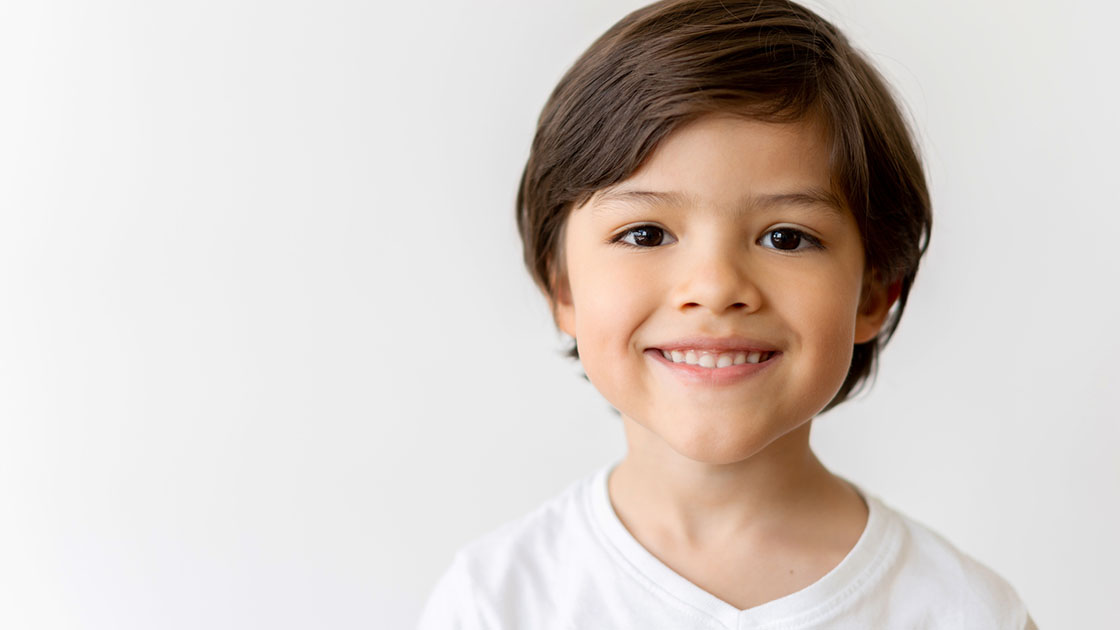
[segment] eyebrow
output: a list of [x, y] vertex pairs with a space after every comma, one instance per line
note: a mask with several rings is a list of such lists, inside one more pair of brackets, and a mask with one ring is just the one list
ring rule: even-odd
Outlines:
[[[755, 208], [769, 208], [779, 206], [797, 206], [822, 209], [839, 215], [846, 212], [844, 204], [836, 194], [829, 190], [817, 188], [810, 188], [797, 191], [759, 195], [752, 195], [744, 199], [738, 206], [744, 210]], [[595, 201], [602, 202], [620, 201], [625, 202], [636, 202], [647, 206], [664, 205], [686, 206], [691, 204], [695, 205], [697, 201], [694, 196], [674, 191], [661, 192], [633, 190], [615, 190], [609, 189], [600, 193]], [[597, 202], [593, 210], [593, 214], [600, 214], [600, 206]]]

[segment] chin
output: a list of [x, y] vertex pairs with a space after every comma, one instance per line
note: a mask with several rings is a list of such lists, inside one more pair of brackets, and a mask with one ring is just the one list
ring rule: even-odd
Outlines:
[[671, 448], [679, 454], [694, 461], [711, 465], [724, 465], [736, 463], [748, 459], [766, 448], [778, 436], [742, 435], [720, 432], [707, 432], [698, 434], [670, 436], [667, 442]]

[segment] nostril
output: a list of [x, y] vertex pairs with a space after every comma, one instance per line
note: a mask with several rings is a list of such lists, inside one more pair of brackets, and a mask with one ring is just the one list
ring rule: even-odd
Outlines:
[[[750, 307], [745, 303], [741, 302], [737, 302], [728, 306], [727, 308], [733, 310], [748, 310]], [[696, 302], [688, 302], [681, 305], [681, 308], [692, 308], [701, 307], [703, 304]]]

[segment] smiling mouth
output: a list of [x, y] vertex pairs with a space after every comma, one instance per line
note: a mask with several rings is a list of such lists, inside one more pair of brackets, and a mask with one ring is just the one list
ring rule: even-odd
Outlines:
[[692, 365], [704, 368], [717, 369], [746, 364], [755, 364], [765, 362], [778, 353], [774, 351], [747, 351], [725, 352], [720, 353], [689, 349], [672, 351], [656, 349], [667, 360], [676, 364]]

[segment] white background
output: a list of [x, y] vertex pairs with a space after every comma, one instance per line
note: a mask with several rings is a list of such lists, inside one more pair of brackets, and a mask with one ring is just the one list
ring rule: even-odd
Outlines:
[[[455, 548], [530, 509], [625, 451], [619, 422], [571, 362], [522, 266], [513, 221], [514, 195], [540, 109], [559, 76], [598, 35], [640, 1], [221, 2], [4, 2], [0, 14], [0, 628], [408, 628]], [[830, 0], [819, 8], [882, 68], [908, 105], [923, 145], [935, 203], [934, 237], [903, 321], [871, 394], [820, 419], [813, 440], [826, 464], [942, 534], [1010, 580], [1042, 627], [1118, 627], [1120, 377], [1120, 276], [1115, 4], [1107, 2]]]

